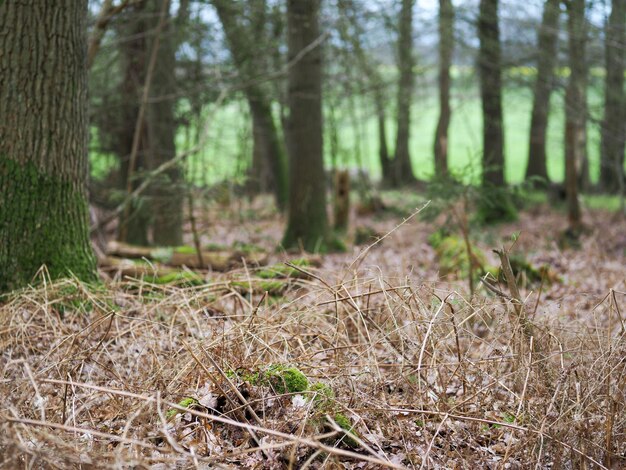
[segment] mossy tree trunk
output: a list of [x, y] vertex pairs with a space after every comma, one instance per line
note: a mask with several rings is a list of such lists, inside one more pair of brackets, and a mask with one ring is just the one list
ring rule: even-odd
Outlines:
[[478, 24], [478, 32], [480, 44], [478, 63], [483, 115], [483, 182], [496, 186], [504, 186], [504, 142], [502, 100], [501, 52], [498, 8], [499, 0], [481, 0]]
[[0, 2], [0, 202], [0, 292], [18, 288], [30, 282], [40, 267], [45, 264], [52, 278], [75, 275], [86, 281], [96, 280], [95, 258], [89, 241], [88, 210], [85, 188], [88, 168], [87, 153], [87, 79], [86, 56], [87, 49], [86, 26], [87, 2], [76, 0], [58, 0], [54, 2], [42, 2], [38, 0]]
[[569, 63], [571, 72], [566, 90], [565, 103], [566, 122], [565, 127], [565, 181], [569, 226], [574, 233], [578, 233], [582, 226], [582, 216], [578, 197], [579, 187], [579, 171], [586, 152], [586, 114], [586, 62], [585, 58], [586, 42], [586, 35], [585, 0], [569, 0], [567, 4], [568, 12], [568, 45]]
[[328, 219], [326, 209], [326, 194], [323, 158], [322, 109], [322, 52], [320, 46], [314, 47], [302, 55], [303, 50], [319, 39], [320, 32], [319, 23], [320, 0], [288, 0], [287, 5], [288, 27], [288, 52], [291, 65], [288, 76], [288, 98], [289, 114], [287, 128], [288, 149], [289, 159], [290, 191], [287, 228], [282, 242], [286, 248], [301, 247], [308, 251], [322, 250], [326, 248], [328, 233]]
[[435, 172], [437, 176], [442, 176], [448, 173], [448, 130], [451, 116], [450, 99], [450, 89], [451, 85], [450, 70], [454, 45], [454, 8], [451, 0], [440, 0], [439, 19], [439, 103], [440, 111], [438, 123], [436, 129], [434, 146], [435, 168]]
[[266, 31], [268, 14], [266, 2], [262, 0], [248, 0], [248, 21], [246, 21], [243, 3], [235, 2], [231, 0], [212, 0], [221, 22], [230, 52], [241, 79], [245, 82], [244, 92], [251, 112], [253, 131], [253, 162], [252, 175], [256, 189], [262, 191], [271, 190], [274, 194], [277, 206], [282, 210], [287, 206], [287, 169], [286, 156], [272, 112], [271, 94], [267, 84], [259, 83], [258, 78], [268, 71], [266, 53], [259, 53], [259, 48], [267, 49], [271, 47], [270, 31]]
[[402, 0], [399, 22], [399, 31], [397, 44], [399, 76], [397, 100], [397, 128], [395, 154], [392, 163], [392, 186], [399, 186], [412, 183], [416, 181], [412, 168], [409, 148], [411, 113], [411, 107], [414, 83], [414, 70], [413, 39], [412, 35], [413, 29], [413, 14], [414, 0]]
[[554, 69], [556, 61], [559, 28], [560, 6], [561, 0], [545, 0], [541, 26], [538, 35], [537, 49], [538, 53], [536, 81], [534, 87], [533, 104], [530, 128], [528, 164], [525, 178], [537, 177], [548, 180], [546, 156], [546, 138], [550, 105], [550, 100], [554, 83]]
[[615, 193], [623, 186], [624, 171], [624, 157], [626, 137], [626, 101], [624, 91], [624, 77], [626, 42], [626, 2], [622, 0], [613, 0], [611, 12], [606, 30], [605, 51], [606, 68], [605, 87], [605, 113], [601, 136], [601, 161], [600, 182], [603, 189], [608, 192]]

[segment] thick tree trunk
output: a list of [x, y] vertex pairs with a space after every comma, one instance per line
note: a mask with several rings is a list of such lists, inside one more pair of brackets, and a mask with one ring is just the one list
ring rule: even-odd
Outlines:
[[435, 175], [442, 176], [448, 173], [448, 130], [450, 122], [451, 113], [450, 102], [450, 89], [451, 85], [450, 70], [452, 59], [454, 44], [454, 8], [451, 0], [440, 0], [439, 21], [439, 99], [440, 113], [435, 135], [434, 149], [435, 165]]
[[[282, 244], [288, 248], [300, 246], [308, 251], [324, 250], [328, 234], [328, 220], [326, 210], [326, 196], [323, 160], [322, 109], [322, 52], [319, 46], [309, 51], [290, 67], [288, 79], [288, 98], [289, 112], [287, 132], [289, 158], [290, 192], [287, 229]], [[320, 0], [287, 0], [289, 61], [294, 60], [299, 54], [319, 37], [319, 20]]]
[[268, 42], [263, 29], [265, 25], [266, 6], [264, 2], [251, 2], [254, 18], [251, 26], [242, 25], [243, 10], [241, 5], [231, 0], [212, 0], [219, 16], [233, 60], [242, 79], [250, 82], [244, 90], [251, 113], [253, 124], [253, 173], [254, 185], [261, 190], [268, 189], [273, 191], [277, 205], [282, 211], [287, 205], [287, 177], [286, 158], [277, 127], [272, 114], [270, 94], [263, 85], [254, 82], [267, 68], [266, 64], [267, 58], [262, 54], [258, 54], [259, 43]]
[[480, 0], [480, 7], [478, 31], [480, 42], [479, 58], [478, 63], [482, 102], [483, 116], [483, 182], [496, 186], [503, 186], [505, 182], [504, 177], [504, 138], [503, 127], [501, 69], [501, 56], [500, 35], [498, 19], [498, 0]]
[[586, 84], [586, 68], [585, 57], [586, 43], [585, 10], [585, 0], [568, 0], [568, 27], [569, 61], [571, 72], [566, 90], [565, 105], [566, 109], [565, 148], [565, 176], [566, 196], [568, 208], [568, 217], [570, 228], [574, 233], [578, 233], [582, 227], [581, 211], [578, 197], [579, 169], [584, 157], [586, 140], [585, 136], [586, 116], [585, 92]]
[[40, 267], [45, 264], [52, 279], [73, 274], [86, 281], [96, 280], [95, 261], [88, 235], [88, 210], [85, 187], [87, 175], [87, 112], [86, 25], [87, 1], [59, 0], [55, 2], [41, 2], [37, 0], [0, 2], [0, 137], [0, 276], [0, 292], [18, 288], [30, 282]]
[[[175, 112], [177, 84], [175, 75], [177, 40], [169, 13], [166, 10], [166, 22], [160, 34], [160, 44], [158, 49], [146, 118], [147, 121], [151, 171], [176, 157], [176, 129]], [[177, 166], [167, 171], [156, 180], [150, 189], [152, 218], [152, 233], [153, 243], [158, 246], [177, 246], [183, 244], [183, 198], [184, 192], [182, 170]], [[152, 30], [157, 30], [162, 0], [149, 0], [150, 4], [149, 11], [152, 18]], [[152, 50], [155, 37], [149, 46]]]
[[412, 168], [409, 149], [410, 129], [410, 118], [414, 81], [414, 64], [412, 30], [414, 0], [402, 0], [402, 4], [399, 21], [398, 50], [398, 60], [399, 76], [397, 102], [397, 129], [395, 155], [392, 164], [392, 186], [398, 186], [411, 183], [416, 181]]
[[626, 42], [626, 3], [622, 0], [612, 0], [612, 9], [607, 26], [605, 43], [606, 57], [605, 100], [605, 114], [602, 128], [600, 184], [605, 191], [615, 193], [622, 187], [624, 175], [624, 158], [626, 135], [626, 101], [624, 93], [624, 77]]
[[538, 52], [537, 75], [534, 90], [532, 114], [530, 128], [529, 154], [526, 178], [537, 177], [548, 180], [546, 156], [546, 138], [550, 105], [550, 100], [554, 79], [554, 70], [557, 54], [560, 8], [561, 0], [545, 0], [542, 22], [538, 35], [538, 43], [537, 48]]

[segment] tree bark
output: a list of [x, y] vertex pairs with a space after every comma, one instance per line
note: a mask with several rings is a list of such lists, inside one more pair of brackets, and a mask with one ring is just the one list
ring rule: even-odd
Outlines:
[[578, 233], [582, 226], [582, 219], [578, 195], [579, 169], [584, 158], [586, 141], [585, 134], [586, 118], [585, 114], [586, 110], [586, 66], [585, 59], [586, 39], [585, 16], [585, 0], [568, 0], [567, 4], [568, 12], [568, 26], [569, 62], [571, 71], [565, 97], [566, 116], [565, 139], [565, 182], [569, 227], [574, 233]]
[[[174, 75], [177, 38], [170, 25], [169, 10], [162, 0], [143, 0], [132, 4], [121, 16], [119, 34], [126, 39], [120, 44], [120, 53], [124, 78], [120, 88], [120, 123], [114, 130], [117, 153], [121, 162], [121, 174], [123, 183], [130, 179], [130, 190], [134, 190], [141, 184], [145, 174], [175, 157], [176, 151], [175, 141], [176, 127], [174, 110], [177, 88]], [[154, 181], [144, 195], [131, 203], [131, 209], [121, 217], [118, 238], [125, 242], [140, 245], [156, 244], [174, 246], [182, 244], [183, 206], [183, 192], [180, 187], [183, 177], [180, 168], [176, 166], [167, 171]], [[143, 119], [139, 119], [143, 99], [142, 95], [145, 85], [150, 86]], [[134, 162], [131, 161], [136, 125], [140, 125], [139, 140]], [[153, 53], [153, 47], [157, 47], [153, 75], [148, 79], [150, 57]], [[162, 23], [161, 16], [162, 11], [166, 15]]]
[[273, 190], [277, 205], [281, 210], [285, 208], [287, 201], [287, 169], [285, 152], [272, 114], [270, 94], [262, 84], [253, 82], [267, 69], [265, 56], [258, 54], [259, 42], [268, 43], [264, 29], [265, 23], [266, 6], [264, 1], [250, 2], [253, 10], [254, 21], [251, 26], [242, 25], [243, 10], [239, 4], [230, 0], [213, 0], [212, 2], [218, 13], [234, 63], [242, 79], [249, 82], [244, 89], [253, 121], [253, 177], [258, 190]]
[[560, 8], [561, 0], [545, 0], [542, 21], [538, 36], [537, 52], [538, 50], [537, 74], [534, 89], [532, 114], [530, 128], [528, 164], [526, 174], [526, 179], [537, 177], [548, 180], [546, 153], [546, 138], [551, 94], [554, 83], [554, 70], [557, 54]]
[[434, 150], [435, 166], [435, 174], [442, 177], [448, 173], [448, 130], [451, 116], [450, 99], [451, 78], [450, 73], [454, 44], [454, 8], [451, 0], [440, 0], [439, 21], [439, 101], [440, 111], [439, 118], [435, 134]]
[[483, 118], [483, 182], [496, 186], [503, 186], [505, 182], [504, 175], [504, 138], [503, 127], [501, 69], [501, 56], [500, 35], [498, 19], [498, 0], [481, 0], [478, 24], [478, 31], [480, 42], [479, 58], [478, 63], [482, 102]]
[[[150, 169], [154, 170], [176, 156], [176, 147], [175, 140], [177, 127], [175, 119], [176, 93], [177, 87], [175, 74], [177, 39], [168, 8], [164, 26], [160, 34], [160, 40], [146, 117], [150, 158]], [[183, 198], [184, 192], [182, 171], [178, 165], [167, 171], [156, 180], [150, 189], [152, 218], [151, 223], [153, 243], [158, 246], [177, 246], [183, 244]], [[150, 0], [149, 11], [152, 18], [152, 29], [156, 31], [163, 0]], [[150, 49], [155, 45], [153, 40]]]
[[[286, 248], [301, 247], [308, 251], [325, 250], [328, 236], [328, 219], [326, 209], [326, 196], [323, 154], [322, 111], [322, 52], [319, 46], [309, 51], [292, 64], [288, 76], [288, 98], [289, 112], [287, 132], [289, 160], [290, 192], [287, 227], [282, 243]], [[320, 0], [287, 0], [289, 62], [291, 63], [299, 54], [319, 37], [319, 20]]]
[[398, 186], [412, 183], [416, 181], [412, 168], [409, 149], [410, 129], [410, 118], [414, 81], [414, 65], [412, 32], [414, 0], [402, 0], [399, 22], [398, 49], [398, 60], [399, 76], [397, 100], [397, 129], [395, 155], [392, 164], [392, 186]]
[[41, 2], [37, 0], [0, 2], [0, 133], [0, 255], [0, 293], [28, 284], [41, 266], [45, 265], [52, 278], [74, 275], [85, 281], [96, 280], [95, 259], [88, 236], [88, 208], [86, 196], [87, 162], [87, 50], [86, 25], [87, 1], [59, 0], [55, 2]]
[[[119, 89], [119, 117], [114, 128], [110, 129], [116, 153], [120, 159], [121, 181], [124, 189], [130, 175], [130, 157], [141, 100], [141, 91], [146, 79], [149, 50], [149, 46], [145, 33], [149, 28], [145, 17], [146, 1], [136, 2], [121, 14], [117, 33], [126, 39], [119, 47], [122, 72], [124, 76]], [[148, 233], [150, 214], [148, 202], [144, 194], [140, 199], [131, 202], [131, 209], [125, 216], [121, 216], [118, 229], [118, 239], [124, 242], [145, 246], [149, 244]], [[141, 123], [141, 132], [138, 149], [132, 172], [131, 190], [135, 190], [141, 183], [141, 175], [149, 169], [148, 141], [149, 137], [145, 120]]]
[[624, 157], [626, 137], [626, 113], [625, 109], [626, 103], [624, 91], [624, 73], [626, 42], [626, 3], [622, 0], [613, 0], [611, 13], [607, 24], [605, 45], [606, 57], [605, 100], [605, 111], [601, 137], [601, 161], [600, 182], [603, 190], [612, 193], [617, 192], [623, 184], [624, 172]]

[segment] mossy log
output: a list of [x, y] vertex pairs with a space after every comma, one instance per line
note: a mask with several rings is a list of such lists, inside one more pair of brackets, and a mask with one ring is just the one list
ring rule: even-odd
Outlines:
[[108, 256], [99, 260], [99, 268], [104, 271], [111, 272], [119, 272], [122, 276], [126, 276], [138, 278], [149, 275], [150, 276], [157, 275], [162, 276], [180, 272], [180, 268], [176, 268], [162, 265], [159, 263], [150, 263], [143, 261], [111, 256]]
[[195, 249], [188, 247], [148, 247], [131, 245], [119, 242], [109, 242], [107, 249], [108, 255], [134, 259], [139, 259], [143, 258], [159, 262], [164, 265], [177, 267], [186, 266], [192, 269], [211, 269], [217, 271], [225, 271], [243, 265], [242, 258], [250, 265], [257, 265], [264, 264], [267, 259], [267, 254], [257, 252], [243, 253], [239, 251], [202, 251], [200, 258]]
[[152, 263], [142, 260], [113, 257], [109, 256], [99, 260], [99, 267], [102, 271], [119, 274], [124, 277], [128, 277], [140, 279], [156, 284], [195, 285], [201, 285], [205, 283], [203, 276], [195, 272], [175, 267], [165, 266], [159, 263]]

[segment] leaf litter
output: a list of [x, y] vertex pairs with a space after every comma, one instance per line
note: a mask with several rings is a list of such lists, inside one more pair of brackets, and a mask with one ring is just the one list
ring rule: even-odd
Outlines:
[[[557, 243], [562, 216], [543, 207], [521, 214], [520, 221], [473, 233], [474, 241], [495, 264], [492, 249], [511, 244], [511, 233], [522, 233], [512, 249], [534, 266], [549, 265], [560, 281], [538, 285], [519, 279], [523, 308], [533, 325], [533, 337], [524, 336], [506, 285], [500, 284], [501, 297], [480, 286], [471, 298], [464, 279], [440, 273], [436, 253], [427, 241], [436, 225], [415, 218], [395, 230], [397, 218], [360, 215], [357, 223], [390, 235], [371, 247], [353, 247], [346, 253], [324, 255], [319, 267], [305, 267], [312, 276], [287, 277], [278, 297], [231, 283], [233, 279], [256, 279], [264, 267], [249, 266], [226, 273], [204, 273], [205, 283], [183, 287], [154, 284], [145, 279], [110, 279], [96, 289], [73, 280], [45, 282], [6, 297], [0, 305], [0, 467], [9, 468], [221, 468], [622, 468], [626, 463], [626, 350], [624, 322], [626, 313], [626, 224], [612, 213], [588, 212], [592, 225], [579, 250], [562, 250]], [[251, 210], [247, 219], [233, 213], [204, 229], [204, 240], [228, 245], [245, 240], [271, 250], [280, 238], [280, 215]], [[302, 254], [271, 253], [271, 263], [283, 263]], [[294, 376], [299, 388], [289, 388]]]

